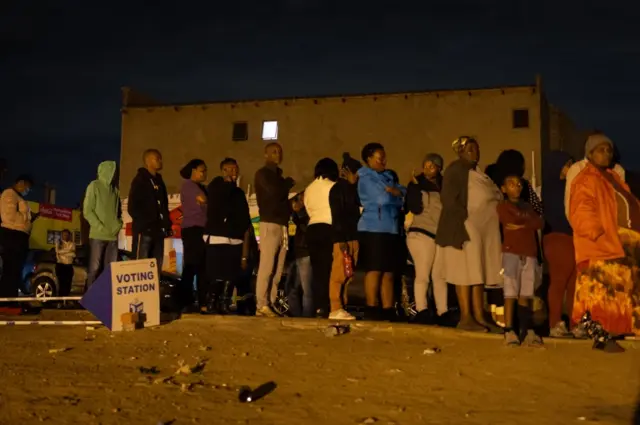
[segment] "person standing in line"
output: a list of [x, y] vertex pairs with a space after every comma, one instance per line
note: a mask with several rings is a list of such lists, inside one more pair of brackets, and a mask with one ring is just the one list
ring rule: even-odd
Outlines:
[[[573, 337], [566, 323], [562, 320], [563, 306], [570, 317], [572, 313], [575, 293], [576, 274], [575, 251], [573, 241], [573, 231], [564, 211], [564, 196], [567, 173], [573, 162], [570, 154], [560, 151], [552, 151], [546, 155], [543, 165], [543, 178], [542, 193], [546, 208], [544, 217], [546, 222], [543, 232], [543, 248], [549, 271], [548, 307], [549, 313], [550, 337], [560, 338]], [[580, 328], [572, 327], [575, 332]]]
[[442, 209], [442, 204], [440, 200], [440, 193], [442, 186], [442, 177], [443, 159], [439, 154], [431, 153], [424, 158], [422, 173], [413, 176], [412, 181], [408, 186], [406, 200], [406, 207], [413, 215], [413, 221], [408, 230], [407, 245], [412, 258], [416, 273], [414, 285], [414, 291], [416, 310], [419, 315], [428, 309], [427, 296], [429, 282], [433, 281], [433, 289], [438, 317], [448, 312], [447, 301], [447, 284], [443, 269], [442, 253], [435, 242], [436, 233]]
[[339, 177], [339, 169], [337, 163], [329, 158], [323, 158], [316, 164], [314, 172], [315, 180], [306, 188], [304, 198], [305, 208], [309, 217], [309, 224], [307, 230], [307, 239], [311, 262], [314, 305], [317, 317], [327, 317], [329, 308], [329, 283], [333, 259], [332, 254], [333, 249], [332, 232], [332, 215], [329, 200], [329, 194]]
[[[497, 207], [497, 212], [504, 231], [504, 238], [502, 246], [502, 262], [504, 281], [505, 315], [505, 327], [504, 332], [505, 344], [509, 346], [515, 346], [523, 343], [529, 346], [536, 347], [542, 346], [543, 342], [533, 329], [533, 315], [532, 304], [535, 288], [535, 276], [537, 265], [537, 246], [536, 237], [537, 233], [544, 225], [544, 221], [529, 203], [521, 200], [521, 194], [523, 186], [522, 177], [518, 174], [505, 175], [501, 189], [506, 199], [500, 202]], [[517, 313], [519, 328], [519, 336], [514, 329], [514, 324]]]
[[61, 233], [61, 238], [57, 241], [55, 246], [56, 258], [56, 263], [55, 270], [59, 288], [58, 287], [59, 296], [69, 296], [71, 291], [74, 272], [73, 263], [76, 256], [76, 248], [75, 243], [72, 239], [71, 233], [68, 229], [64, 229]]
[[312, 282], [312, 270], [310, 254], [306, 239], [306, 234], [309, 222], [309, 217], [304, 206], [304, 191], [292, 199], [291, 203], [293, 212], [292, 216], [296, 229], [294, 240], [294, 251], [295, 261], [291, 263], [290, 273], [288, 281], [290, 285], [287, 289], [287, 298], [290, 308], [290, 312], [293, 317], [305, 317], [310, 318], [315, 316]]
[[501, 250], [500, 223], [497, 211], [497, 204], [503, 199], [500, 191], [488, 176], [478, 169], [480, 150], [478, 142], [473, 138], [462, 136], [453, 142], [452, 147], [459, 158], [450, 164], [444, 172], [441, 194], [442, 210], [436, 234], [436, 244], [442, 248], [446, 281], [455, 285], [461, 316], [457, 328], [467, 331], [502, 333], [502, 329], [488, 320], [485, 308], [485, 286], [498, 286], [501, 282]]
[[254, 182], [258, 207], [260, 216], [259, 235], [260, 258], [256, 286], [256, 315], [264, 317], [277, 317], [271, 306], [276, 299], [279, 282], [282, 276], [288, 245], [288, 227], [291, 211], [289, 199], [289, 193], [295, 184], [292, 178], [284, 178], [282, 170], [279, 166], [283, 158], [282, 147], [277, 143], [270, 143], [265, 148], [266, 165], [256, 172]]
[[231, 295], [234, 287], [241, 277], [243, 270], [247, 270], [250, 245], [251, 227], [251, 221], [248, 202], [244, 191], [236, 185], [240, 169], [235, 159], [231, 158], [225, 158], [220, 165], [222, 176], [217, 177], [208, 185], [207, 192], [209, 199], [207, 206], [207, 218], [203, 236], [206, 247], [206, 266], [209, 289], [206, 295], [201, 293], [200, 297], [207, 297], [209, 302], [207, 312], [225, 314], [229, 312]]
[[364, 210], [358, 223], [360, 255], [360, 265], [365, 271], [365, 287], [367, 311], [366, 315], [374, 319], [379, 318], [380, 303], [382, 305], [383, 319], [390, 319], [396, 316], [394, 305], [394, 273], [398, 267], [399, 261], [397, 257], [400, 250], [399, 217], [406, 189], [394, 181], [394, 176], [386, 167], [386, 154], [383, 146], [378, 143], [369, 143], [362, 149], [362, 159], [367, 164], [358, 171], [358, 195]]
[[33, 222], [38, 216], [37, 212], [32, 214], [29, 206], [24, 197], [28, 195], [33, 185], [33, 181], [27, 174], [17, 177], [15, 184], [10, 188], [4, 190], [0, 197], [0, 212], [1, 222], [0, 245], [2, 249], [3, 271], [0, 281], [0, 297], [17, 297], [22, 278], [22, 272], [29, 248], [29, 237]]
[[197, 278], [198, 292], [198, 304], [201, 311], [207, 311], [207, 300], [201, 295], [205, 292], [199, 288], [206, 287], [205, 252], [206, 245], [203, 238], [207, 215], [207, 199], [206, 190], [203, 184], [207, 179], [207, 167], [204, 161], [200, 159], [192, 159], [181, 169], [180, 174], [183, 179], [180, 195], [182, 212], [181, 235], [183, 246], [183, 267], [181, 285], [179, 292], [179, 301], [183, 308], [193, 305], [194, 279]]
[[330, 311], [329, 320], [355, 320], [355, 317], [344, 309], [347, 302], [347, 287], [353, 276], [348, 276], [345, 261], [351, 261], [351, 274], [358, 260], [359, 251], [358, 232], [358, 222], [360, 218], [360, 202], [357, 190], [358, 172], [363, 165], [347, 153], [344, 153], [340, 179], [331, 189], [329, 196], [332, 220], [333, 256], [329, 287]]
[[88, 265], [86, 290], [93, 284], [100, 271], [106, 269], [110, 264], [118, 260], [118, 235], [122, 228], [121, 207], [119, 192], [116, 184], [117, 178], [117, 165], [115, 161], [104, 161], [98, 165], [97, 178], [88, 185], [83, 202], [83, 216], [90, 225], [89, 238], [89, 261]]
[[160, 173], [162, 169], [162, 155], [157, 149], [147, 149], [143, 155], [144, 167], [139, 169], [131, 184], [128, 205], [128, 212], [132, 218], [133, 254], [136, 259], [153, 258], [157, 260], [158, 272], [162, 271], [162, 267], [164, 256], [164, 239], [172, 235], [168, 206], [168, 196], [165, 184]]

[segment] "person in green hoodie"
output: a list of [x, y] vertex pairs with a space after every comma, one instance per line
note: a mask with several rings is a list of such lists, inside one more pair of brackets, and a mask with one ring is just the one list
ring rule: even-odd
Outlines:
[[117, 179], [116, 173], [117, 166], [115, 161], [105, 161], [98, 165], [98, 178], [90, 183], [87, 188], [83, 205], [83, 214], [90, 227], [90, 253], [87, 277], [87, 289], [92, 285], [101, 269], [105, 268], [111, 263], [117, 261], [118, 253], [118, 234], [122, 228], [121, 207], [119, 191], [115, 183]]

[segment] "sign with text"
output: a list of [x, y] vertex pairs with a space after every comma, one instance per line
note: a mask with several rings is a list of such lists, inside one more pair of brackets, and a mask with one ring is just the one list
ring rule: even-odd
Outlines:
[[112, 263], [99, 277], [89, 289], [81, 301], [81, 305], [91, 312], [106, 326], [113, 331], [121, 331], [126, 323], [126, 317], [133, 313], [138, 319], [138, 327], [148, 327], [160, 325], [160, 294], [158, 270], [155, 258]]
[[70, 208], [64, 208], [46, 204], [40, 204], [39, 209], [39, 213], [41, 217], [71, 222], [73, 217], [73, 210]]

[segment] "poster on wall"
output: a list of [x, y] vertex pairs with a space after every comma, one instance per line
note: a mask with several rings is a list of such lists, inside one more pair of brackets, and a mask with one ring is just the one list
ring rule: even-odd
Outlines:
[[73, 218], [73, 211], [71, 208], [67, 208], [59, 207], [47, 204], [40, 204], [39, 209], [39, 213], [41, 217], [64, 221], [71, 222]]

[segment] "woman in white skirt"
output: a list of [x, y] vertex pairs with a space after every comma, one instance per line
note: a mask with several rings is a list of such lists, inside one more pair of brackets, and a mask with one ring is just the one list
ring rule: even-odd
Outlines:
[[459, 158], [445, 170], [441, 198], [443, 209], [436, 236], [436, 244], [443, 248], [444, 270], [447, 282], [455, 284], [461, 316], [458, 328], [463, 330], [480, 332], [499, 331], [498, 327], [487, 320], [484, 308], [484, 286], [498, 286], [501, 281], [501, 242], [498, 217], [496, 207], [502, 196], [499, 190], [488, 176], [478, 169], [480, 154], [478, 142], [471, 137], [460, 137], [454, 141], [453, 148]]

